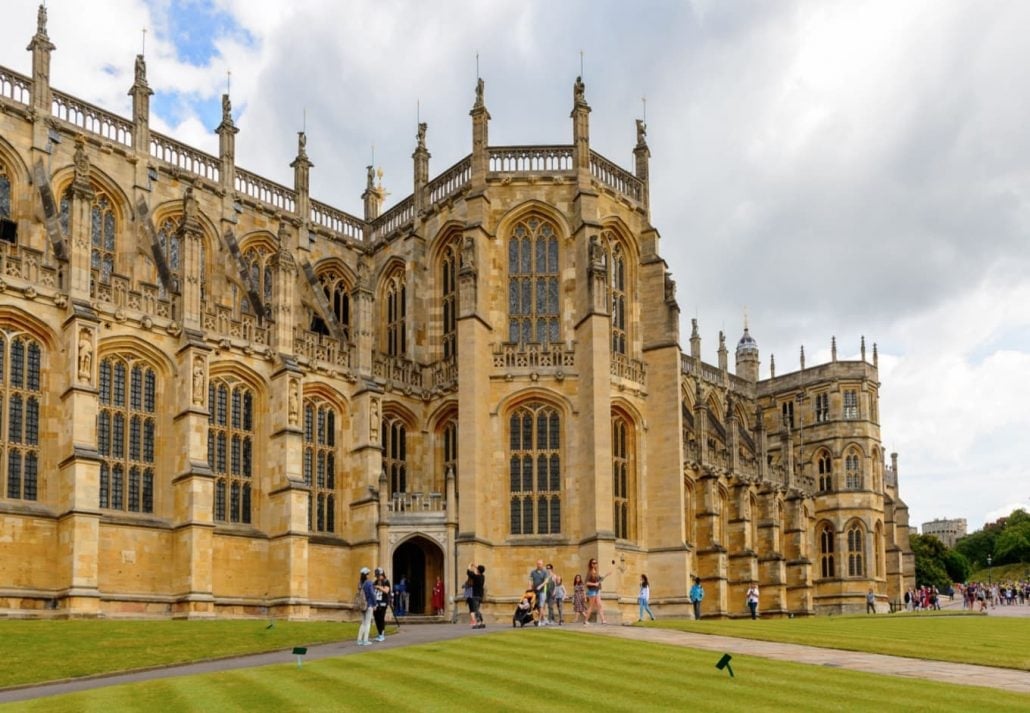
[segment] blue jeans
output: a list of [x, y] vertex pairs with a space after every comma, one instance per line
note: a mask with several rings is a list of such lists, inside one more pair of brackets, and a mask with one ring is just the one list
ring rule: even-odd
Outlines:
[[644, 613], [646, 612], [649, 616], [651, 620], [655, 619], [654, 615], [649, 606], [649, 601], [642, 599], [638, 599], [639, 611], [638, 620], [643, 620]]

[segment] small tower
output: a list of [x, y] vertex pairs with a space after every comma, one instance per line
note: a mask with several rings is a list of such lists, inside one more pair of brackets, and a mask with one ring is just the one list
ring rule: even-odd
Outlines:
[[744, 332], [737, 345], [735, 355], [735, 371], [736, 375], [753, 383], [757, 382], [759, 371], [759, 349], [757, 343], [750, 334], [748, 326], [745, 320]]

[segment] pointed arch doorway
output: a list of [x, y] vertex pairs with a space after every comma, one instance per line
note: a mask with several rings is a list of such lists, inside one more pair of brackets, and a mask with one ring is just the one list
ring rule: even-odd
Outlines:
[[432, 614], [431, 599], [432, 589], [437, 577], [444, 578], [444, 566], [443, 551], [435, 541], [421, 535], [417, 535], [404, 541], [394, 551], [392, 561], [392, 580], [395, 585], [404, 576], [407, 580], [407, 589], [409, 593], [409, 614], [423, 615]]

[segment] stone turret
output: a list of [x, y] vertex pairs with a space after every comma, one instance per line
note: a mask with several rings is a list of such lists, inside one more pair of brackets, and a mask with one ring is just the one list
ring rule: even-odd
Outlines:
[[642, 203], [649, 216], [649, 165], [650, 151], [646, 141], [646, 135], [647, 127], [645, 121], [637, 119], [636, 124], [637, 141], [633, 151], [635, 160], [635, 176], [640, 179], [643, 185]]
[[490, 116], [485, 104], [484, 96], [485, 84], [482, 78], [478, 78], [476, 86], [474, 107], [469, 111], [473, 121], [473, 138], [471, 164], [471, 182], [473, 186], [485, 186], [486, 176], [489, 161], [488, 148], [488, 128]]
[[759, 349], [757, 343], [750, 334], [748, 326], [745, 324], [743, 335], [738, 342], [735, 354], [735, 374], [753, 383], [757, 382], [759, 370]]

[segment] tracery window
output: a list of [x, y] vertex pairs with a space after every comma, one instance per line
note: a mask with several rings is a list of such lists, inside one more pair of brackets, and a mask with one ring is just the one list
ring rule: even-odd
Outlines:
[[613, 501], [614, 512], [613, 519], [616, 538], [631, 539], [633, 535], [633, 499], [632, 495], [634, 486], [632, 469], [630, 428], [626, 418], [616, 414], [612, 421]]
[[832, 460], [829, 454], [825, 451], [821, 451], [817, 458], [818, 474], [818, 483], [819, 491], [824, 492], [828, 492], [833, 490], [832, 472]]
[[827, 393], [816, 394], [816, 400], [815, 419], [818, 423], [829, 421], [829, 394]]
[[[319, 280], [325, 295], [329, 307], [341, 329], [345, 340], [350, 340], [350, 289], [342, 274], [336, 270], [331, 269], [323, 272], [319, 275]], [[311, 331], [325, 335], [329, 335], [328, 327], [317, 313], [312, 316]]]
[[613, 241], [611, 249], [609, 264], [612, 307], [611, 319], [612, 353], [624, 355], [627, 353], [627, 337], [626, 314], [627, 291], [626, 282], [626, 260], [622, 245], [617, 241]]
[[787, 428], [793, 429], [795, 424], [794, 421], [794, 403], [792, 400], [782, 403], [781, 407], [782, 419], [784, 427]]
[[0, 240], [11, 243], [16, 243], [16, 225], [11, 219], [11, 182], [4, 165], [0, 163]]
[[854, 389], [843, 391], [843, 419], [852, 420], [859, 418], [857, 393]]
[[42, 353], [41, 345], [29, 336], [0, 331], [0, 474], [7, 480], [3, 495], [11, 499], [38, 500], [40, 449], [39, 445], [40, 409], [42, 394], [40, 378]]
[[408, 471], [407, 454], [407, 426], [397, 416], [385, 415], [382, 422], [383, 467], [390, 486], [390, 494], [407, 493], [407, 475]]
[[861, 577], [865, 575], [864, 558], [864, 533], [863, 529], [860, 525], [856, 524], [848, 529], [847, 537], [848, 555], [848, 575], [852, 577]]
[[309, 495], [309, 529], [318, 532], [335, 532], [336, 478], [336, 426], [338, 419], [335, 409], [324, 401], [306, 398], [304, 409], [304, 435], [303, 472], [305, 483], [311, 487]]
[[[247, 248], [242, 254], [243, 260], [249, 275], [250, 285], [262, 301], [266, 313], [270, 311], [273, 299], [274, 271], [274, 261], [276, 256], [268, 246], [259, 244]], [[242, 312], [264, 318], [267, 314], [257, 314], [255, 306], [251, 304], [249, 295], [245, 293], [239, 297]]]
[[[163, 221], [157, 233], [158, 243], [163, 254], [167, 265], [172, 276], [173, 289], [177, 291], [181, 290], [183, 273], [182, 268], [183, 259], [182, 252], [182, 241], [178, 224], [169, 217]], [[160, 292], [162, 297], [167, 297], [166, 290], [162, 284]]]
[[255, 394], [249, 387], [226, 378], [212, 378], [209, 383], [208, 463], [215, 476], [214, 517], [215, 521], [248, 524], [252, 522], [252, 477], [254, 469], [253, 454], [255, 435]]
[[510, 530], [513, 535], [556, 534], [561, 532], [561, 418], [556, 408], [540, 402], [531, 402], [519, 406], [509, 418], [510, 442]]
[[551, 224], [536, 218], [530, 218], [516, 224], [509, 242], [508, 278], [509, 282], [509, 342], [522, 344], [533, 343], [548, 344], [559, 340], [560, 311], [559, 307], [558, 238]]
[[405, 356], [407, 352], [406, 331], [406, 289], [403, 272], [397, 269], [388, 279], [384, 287], [385, 307], [385, 323], [386, 353], [391, 356]]
[[824, 578], [831, 578], [835, 576], [834, 555], [834, 543], [835, 539], [832, 525], [826, 524], [819, 530], [820, 550], [821, 576]]
[[858, 454], [854, 452], [850, 452], [845, 459], [845, 476], [847, 489], [861, 489], [863, 486], [863, 480], [860, 468], [860, 459]]
[[445, 359], [453, 358], [457, 353], [456, 330], [457, 298], [457, 272], [460, 265], [460, 261], [457, 241], [446, 247], [441, 264], [442, 337], [443, 355]]
[[94, 197], [91, 208], [91, 269], [96, 280], [101, 284], [110, 284], [115, 262], [116, 242], [115, 244], [116, 224], [113, 208], [107, 196], [98, 192]]
[[101, 359], [99, 370], [99, 407], [97, 430], [97, 440], [100, 459], [99, 508], [146, 513], [154, 513], [155, 441], [157, 405], [156, 376], [154, 369], [130, 356], [117, 355]]

